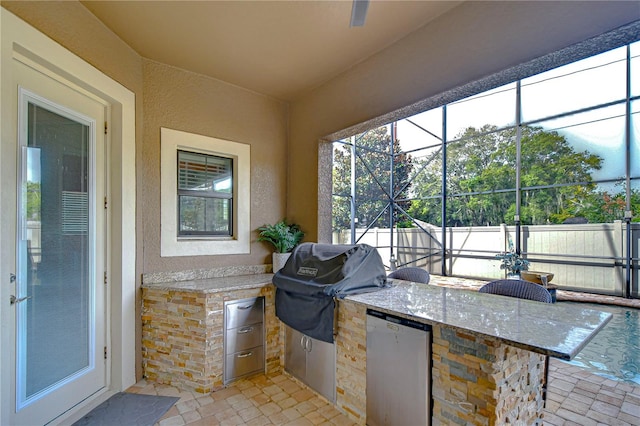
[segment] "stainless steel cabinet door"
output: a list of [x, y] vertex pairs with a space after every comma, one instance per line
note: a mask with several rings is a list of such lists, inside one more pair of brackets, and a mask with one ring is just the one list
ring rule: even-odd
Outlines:
[[330, 343], [317, 340], [309, 337], [291, 327], [285, 326], [285, 370], [289, 373], [303, 382], [330, 401], [335, 402], [335, 378], [336, 360], [335, 345]]
[[292, 375], [304, 382], [306, 374], [306, 352], [304, 344], [304, 339], [306, 336], [300, 332], [285, 325], [286, 334], [285, 341], [285, 370]]
[[306, 367], [306, 376], [308, 385], [330, 401], [335, 401], [335, 373], [336, 361], [335, 344], [328, 343], [305, 336], [308, 339], [306, 343], [307, 352]]

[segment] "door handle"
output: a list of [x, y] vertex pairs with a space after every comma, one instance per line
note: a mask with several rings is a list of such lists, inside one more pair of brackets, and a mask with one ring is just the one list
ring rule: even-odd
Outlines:
[[245, 310], [249, 309], [253, 307], [253, 304], [249, 305], [243, 306], [238, 306], [237, 310]]
[[253, 327], [249, 326], [250, 327], [244, 327], [238, 330], [237, 333], [238, 334], [245, 334], [253, 331]]
[[311, 352], [312, 350], [312, 339], [309, 337], [307, 337], [305, 346], [305, 350], [308, 352]]
[[245, 353], [237, 355], [237, 358], [244, 358], [252, 356], [253, 354], [252, 352], [249, 352]]
[[14, 295], [11, 295], [10, 298], [10, 304], [13, 305], [19, 303], [28, 299], [31, 299], [32, 296], [27, 296], [18, 298]]

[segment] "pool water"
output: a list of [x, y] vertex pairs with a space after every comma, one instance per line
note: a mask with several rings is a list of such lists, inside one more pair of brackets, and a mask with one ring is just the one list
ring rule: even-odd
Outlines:
[[574, 304], [612, 313], [613, 317], [609, 322], [587, 345], [572, 361], [566, 361], [571, 364], [582, 367], [598, 375], [635, 384], [640, 385], [640, 310], [628, 307], [574, 302], [558, 302], [564, 304]]

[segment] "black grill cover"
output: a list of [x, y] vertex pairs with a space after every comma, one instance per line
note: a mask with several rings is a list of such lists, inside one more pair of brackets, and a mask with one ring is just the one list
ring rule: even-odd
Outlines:
[[340, 245], [304, 243], [296, 247], [283, 268], [274, 275], [273, 282], [276, 287], [276, 314], [281, 321], [293, 328], [313, 338], [332, 343], [333, 339], [335, 303], [333, 297], [342, 298], [348, 295], [379, 290], [386, 285], [386, 273], [380, 256], [375, 248], [364, 244], [354, 245]]

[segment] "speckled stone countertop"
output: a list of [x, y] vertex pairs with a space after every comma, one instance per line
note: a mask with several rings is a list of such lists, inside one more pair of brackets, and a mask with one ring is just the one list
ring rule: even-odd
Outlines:
[[272, 283], [273, 274], [252, 274], [250, 275], [241, 275], [182, 281], [170, 282], [163, 282], [143, 284], [143, 288], [160, 290], [193, 292], [204, 293], [213, 293], [227, 291], [240, 290], [259, 287]]
[[365, 305], [369, 308], [413, 319], [426, 324], [451, 326], [484, 336], [494, 337], [510, 345], [559, 358], [569, 360], [579, 353], [582, 349], [612, 317], [610, 313], [581, 308], [575, 305], [549, 304], [509, 297], [480, 293], [476, 291], [425, 284], [419, 284], [396, 280], [390, 280], [393, 287], [374, 292], [345, 297], [347, 300]]

